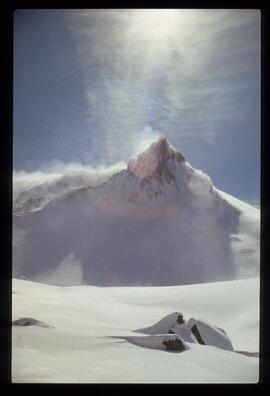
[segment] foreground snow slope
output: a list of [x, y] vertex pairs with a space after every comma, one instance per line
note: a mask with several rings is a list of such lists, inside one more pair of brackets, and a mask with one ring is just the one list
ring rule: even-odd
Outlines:
[[91, 286], [60, 287], [13, 279], [13, 320], [23, 317], [31, 317], [54, 327], [46, 328], [35, 326], [19, 327], [13, 325], [13, 382], [57, 382], [118, 383], [253, 383], [258, 381], [258, 358], [251, 357], [210, 346], [188, 343], [189, 348], [186, 352], [176, 353], [147, 348], [128, 342], [120, 337], [130, 337], [147, 336], [134, 331], [154, 324], [168, 314], [178, 311], [182, 312], [186, 318], [204, 319], [224, 329], [232, 341], [235, 350], [257, 352], [259, 347], [259, 279], [250, 279], [182, 286], [160, 287], [113, 287], [108, 288]]

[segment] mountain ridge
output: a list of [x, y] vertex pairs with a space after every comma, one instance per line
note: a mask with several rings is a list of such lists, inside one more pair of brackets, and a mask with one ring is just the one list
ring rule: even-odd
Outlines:
[[[126, 168], [114, 174], [98, 186], [85, 186], [65, 193], [51, 200], [37, 210], [14, 215], [14, 275], [47, 282], [55, 282], [57, 273], [57, 282], [66, 284], [81, 283], [100, 285], [132, 285], [136, 284], [169, 285], [233, 279], [237, 276], [238, 266], [238, 259], [234, 253], [234, 247], [238, 243], [248, 251], [243, 238], [238, 236], [243, 210], [221, 194], [214, 186], [210, 178], [202, 172], [195, 169], [187, 162], [183, 155], [172, 148], [165, 138], [161, 138], [142, 153], [138, 154], [137, 158], [129, 161]], [[258, 263], [249, 264], [248, 274], [254, 274], [258, 268]]]

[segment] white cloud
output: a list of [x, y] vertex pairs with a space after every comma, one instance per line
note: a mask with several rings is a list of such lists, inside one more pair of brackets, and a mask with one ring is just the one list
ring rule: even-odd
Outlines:
[[97, 167], [93, 167], [89, 165], [84, 165], [80, 163], [63, 163], [59, 161], [53, 161], [48, 164], [39, 170], [31, 172], [20, 170], [21, 171], [13, 170], [13, 199], [15, 200], [23, 191], [27, 191], [36, 186], [46, 183], [52, 184], [58, 181], [64, 182], [71, 187], [78, 187], [88, 185], [95, 186], [101, 183], [117, 172], [127, 166], [123, 163], [117, 163], [111, 166], [101, 165]]
[[13, 173], [13, 198], [16, 199], [21, 192], [26, 191], [36, 186], [46, 182], [51, 182], [55, 181], [61, 177], [61, 174], [55, 173], [45, 173], [41, 171], [37, 171], [29, 172], [21, 170], [19, 171], [14, 170]]
[[[185, 140], [198, 135], [212, 143], [219, 132], [218, 124], [229, 118], [233, 120], [246, 117], [246, 111], [244, 98], [251, 88], [249, 72], [259, 76], [260, 42], [260, 12], [256, 10], [186, 10], [175, 10], [174, 23], [170, 35], [158, 38], [144, 33], [147, 22], [147, 16], [142, 18], [145, 10], [79, 10], [66, 12], [68, 24], [72, 31], [77, 44], [77, 57], [82, 69], [82, 80], [88, 105], [90, 126], [98, 122], [97, 150], [102, 147], [103, 156], [110, 163], [116, 160], [116, 155], [129, 153], [132, 145], [140, 139], [142, 129], [147, 125], [162, 131], [170, 138], [177, 135]], [[158, 104], [151, 117], [149, 110], [149, 102], [157, 99]], [[150, 134], [144, 138], [151, 140]], [[158, 18], [163, 18], [161, 11]], [[162, 20], [163, 26], [166, 21]]]

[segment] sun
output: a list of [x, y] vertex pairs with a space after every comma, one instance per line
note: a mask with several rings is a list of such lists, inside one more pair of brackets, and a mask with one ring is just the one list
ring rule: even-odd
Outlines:
[[175, 33], [175, 29], [177, 28], [179, 21], [177, 10], [171, 9], [137, 9], [139, 10], [134, 10], [132, 23], [135, 31], [147, 38], [153, 40], [157, 40], [167, 38]]

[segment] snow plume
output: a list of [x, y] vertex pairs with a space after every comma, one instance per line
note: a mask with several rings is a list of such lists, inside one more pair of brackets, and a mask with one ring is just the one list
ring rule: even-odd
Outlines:
[[38, 171], [28, 172], [23, 170], [19, 171], [15, 170], [13, 172], [13, 199], [15, 200], [22, 192], [27, 191], [36, 186], [47, 182], [53, 182], [57, 180], [61, 177], [61, 174], [53, 173], [46, 173], [42, 171]]
[[193, 170], [193, 176], [190, 180], [189, 186], [195, 196], [198, 196], [201, 200], [204, 196], [207, 202], [209, 199], [209, 192], [214, 190], [214, 186], [212, 181], [210, 177], [205, 173], [203, 171], [192, 168], [188, 163], [188, 167]]
[[146, 127], [138, 133], [131, 143], [131, 147], [130, 151], [131, 153], [130, 158], [134, 158], [135, 157], [139, 154], [143, 152], [147, 149], [149, 148], [152, 143], [157, 141], [157, 140], [164, 135], [161, 132], [154, 130], [153, 131], [151, 127]]
[[[73, 252], [69, 253], [61, 261], [58, 267], [51, 273], [50, 272], [51, 284], [61, 286], [69, 286], [80, 285], [83, 283], [82, 276], [82, 271], [81, 264], [80, 260], [76, 258]], [[46, 283], [46, 278], [48, 274], [45, 267], [42, 272], [32, 278], [36, 282]]]
[[67, 163], [67, 164], [57, 161], [56, 161], [36, 171], [13, 170], [13, 199], [16, 200], [21, 193], [28, 191], [33, 188], [44, 184], [45, 183], [53, 186], [57, 182], [61, 182], [66, 185], [66, 189], [79, 188], [88, 185], [95, 186], [100, 184], [119, 171], [125, 167], [124, 163], [120, 162], [110, 166], [100, 165], [96, 167], [79, 163]]

